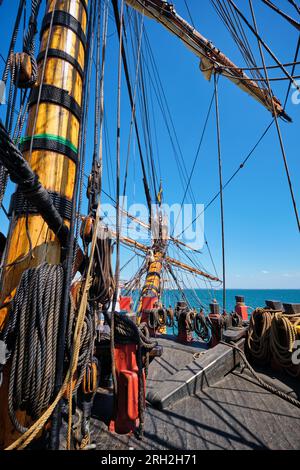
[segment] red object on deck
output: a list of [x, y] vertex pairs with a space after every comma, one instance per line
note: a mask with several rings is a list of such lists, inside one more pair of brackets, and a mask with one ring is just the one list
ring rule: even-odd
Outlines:
[[235, 312], [241, 317], [243, 321], [247, 321], [248, 319], [248, 308], [245, 304], [240, 302], [235, 305]]
[[150, 316], [152, 311], [150, 310], [144, 310], [143, 308], [141, 318], [141, 323], [146, 323], [148, 328], [149, 333], [151, 337], [155, 337], [157, 335], [158, 331], [153, 328], [152, 329], [149, 325], [149, 316]]
[[143, 297], [142, 300], [142, 306], [141, 308], [142, 312], [146, 310], [146, 311], [150, 311], [150, 310], [154, 309], [154, 305], [158, 302], [158, 298], [156, 297], [152, 297], [148, 296], [150, 297]]
[[122, 297], [120, 296], [119, 300], [120, 310], [123, 311], [127, 311], [129, 313], [131, 312], [132, 298], [127, 296]]
[[[111, 422], [109, 428], [110, 431], [120, 434], [127, 434], [133, 432], [136, 428], [138, 424], [138, 419], [139, 415], [138, 410], [138, 368], [136, 358], [136, 354], [137, 348], [135, 344], [123, 344], [121, 345], [115, 345], [115, 361], [117, 381], [118, 391], [116, 400], [115, 417]], [[144, 379], [144, 391], [145, 389], [145, 377]]]
[[155, 308], [155, 306], [158, 302], [158, 297], [154, 296], [155, 297], [148, 296], [146, 296], [142, 298], [141, 303], [142, 301], [141, 308], [141, 323], [146, 323], [148, 326], [149, 333], [151, 337], [155, 337], [157, 333], [153, 328], [149, 327], [148, 321], [149, 319], [149, 315], [151, 315], [151, 311]]

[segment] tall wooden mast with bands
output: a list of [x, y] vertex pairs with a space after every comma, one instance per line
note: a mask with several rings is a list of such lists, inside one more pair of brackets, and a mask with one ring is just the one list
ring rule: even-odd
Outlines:
[[[87, 46], [88, 0], [48, 0], [41, 28], [41, 45], [38, 57], [38, 79], [31, 93], [26, 135], [22, 143], [23, 155], [39, 178], [43, 186], [47, 189], [66, 224], [70, 224], [79, 156], [78, 152], [81, 122], [81, 113]], [[44, 262], [57, 265], [61, 260], [61, 246], [57, 236], [49, 228], [47, 224], [33, 206], [25, 210], [24, 198], [17, 191], [13, 197], [13, 214], [10, 224], [9, 237], [6, 252], [0, 302], [0, 329], [9, 313], [9, 304], [15, 293], [24, 270], [37, 266]], [[16, 439], [18, 435], [9, 419], [7, 402], [8, 388], [8, 364], [4, 371], [4, 384], [0, 389], [0, 447], [3, 448]], [[29, 419], [24, 412], [18, 412], [20, 422], [28, 425]]]

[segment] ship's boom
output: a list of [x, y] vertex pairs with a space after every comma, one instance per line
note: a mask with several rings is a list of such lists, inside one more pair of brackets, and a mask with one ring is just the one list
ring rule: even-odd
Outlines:
[[209, 81], [214, 72], [222, 73], [231, 81], [258, 101], [267, 109], [272, 113], [274, 109], [277, 115], [289, 120], [279, 100], [274, 96], [271, 98], [268, 91], [262, 88], [227, 57], [216, 47], [190, 24], [176, 13], [174, 6], [167, 2], [162, 0], [126, 0], [127, 4], [150, 18], [154, 19], [164, 26], [168, 31], [180, 38], [189, 49], [201, 59], [200, 68]]
[[[222, 282], [220, 279], [210, 274], [200, 270], [196, 268], [181, 262], [168, 256], [165, 256], [164, 259], [167, 263], [173, 266], [181, 269], [190, 273], [203, 277], [212, 281], [218, 282]], [[146, 254], [149, 250], [149, 247], [128, 237], [122, 236], [120, 238], [120, 242], [125, 245], [133, 248], [143, 252]], [[116, 233], [110, 229], [111, 236], [116, 236]]]

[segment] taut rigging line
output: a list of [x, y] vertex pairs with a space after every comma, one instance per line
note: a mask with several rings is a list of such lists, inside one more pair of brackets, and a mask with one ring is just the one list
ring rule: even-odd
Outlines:
[[[137, 141], [140, 158], [142, 169], [143, 177], [143, 181], [146, 198], [149, 211], [149, 217], [151, 217], [151, 199], [145, 166], [144, 161], [141, 143], [138, 126], [136, 118], [136, 115], [134, 111], [134, 101], [131, 86], [128, 67], [125, 49], [123, 43], [121, 49], [122, 53], [122, 57], [125, 75], [131, 107], [132, 108]], [[118, 8], [118, 4], [117, 0], [112, 0], [113, 7], [116, 24], [119, 36], [119, 42], [120, 40], [120, 18]]]
[[218, 78], [216, 72], [214, 75], [215, 105], [217, 134], [218, 154], [219, 180], [220, 192], [220, 200], [221, 222], [222, 249], [222, 264], [223, 280], [222, 278], [223, 284], [223, 313], [226, 313], [226, 275], [225, 252], [225, 241], [224, 218], [223, 190], [222, 162], [221, 147], [220, 126], [219, 111], [218, 88]]
[[[296, 88], [300, 91], [300, 88], [293, 78], [276, 56], [261, 37], [255, 29], [249, 22], [242, 12], [241, 11], [235, 4], [232, 0], [228, 0], [228, 1], [243, 20], [248, 27], [259, 41], [262, 46], [263, 46], [273, 59], [280, 67], [283, 72], [289, 80], [293, 83]], [[272, 101], [273, 112], [275, 108], [274, 104]]]
[[[300, 221], [296, 202], [292, 184], [288, 165], [284, 146], [281, 132], [279, 124], [277, 115], [274, 107], [274, 117], [278, 136], [282, 155], [289, 186], [291, 196], [294, 210], [299, 232], [300, 232]], [[253, 6], [252, 1], [253, 0], [249, 0], [249, 3], [251, 11], [254, 26], [257, 38], [262, 61], [264, 67], [266, 79], [268, 86], [270, 98], [273, 96], [269, 81], [268, 72], [266, 68], [265, 59], [264, 54], [262, 48], [262, 42], [259, 34]]]
[[284, 18], [299, 31], [300, 31], [300, 23], [295, 20], [287, 14], [284, 12], [269, 0], [262, 0], [267, 6], [276, 12]]

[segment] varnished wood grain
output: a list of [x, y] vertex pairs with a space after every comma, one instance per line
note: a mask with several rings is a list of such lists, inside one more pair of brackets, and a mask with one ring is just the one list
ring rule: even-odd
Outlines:
[[[45, 261], [51, 264], [56, 264], [60, 262], [60, 245], [55, 235], [39, 215], [29, 215], [26, 220], [25, 216], [12, 219], [5, 262], [7, 266], [4, 271], [3, 284], [0, 300], [2, 305], [12, 299], [24, 270], [30, 267], [38, 265]], [[72, 199], [75, 181], [75, 164], [66, 156], [53, 152], [48, 151], [34, 150], [30, 156], [28, 151], [23, 154], [47, 189], [58, 192], [63, 196]], [[61, 106], [48, 103], [40, 103], [37, 115], [36, 129], [32, 129], [36, 113], [36, 105], [31, 107], [28, 116], [28, 122], [26, 136], [41, 134], [50, 134], [68, 139], [78, 149], [80, 124], [77, 118], [69, 111]], [[72, 65], [63, 60], [49, 57], [47, 59], [43, 83], [56, 86], [66, 90], [81, 106], [82, 98], [82, 81], [78, 73]], [[85, 53], [83, 45], [75, 33], [64, 27], [54, 25], [49, 48], [59, 49], [73, 56], [84, 70], [85, 58]], [[7, 379], [9, 371], [9, 365], [5, 371], [4, 385], [0, 389], [0, 448], [5, 447], [18, 438], [18, 434], [13, 428], [8, 415], [7, 406]], [[83, 31], [86, 31], [87, 21], [86, 12], [80, 0], [58, 0], [56, 8], [70, 13], [81, 23]], [[9, 311], [6, 303], [0, 310], [0, 329]], [[49, 28], [43, 32], [40, 51], [45, 51], [49, 32]], [[55, 0], [50, 0], [47, 4], [46, 13], [51, 12], [55, 4]], [[22, 413], [19, 421], [26, 425], [30, 423], [30, 419]], [[37, 86], [40, 82], [42, 68], [40, 64]], [[32, 248], [30, 252], [29, 238]]]
[[[74, 186], [75, 182], [76, 164], [71, 160], [65, 156], [51, 151], [45, 151], [37, 150], [32, 152], [31, 162], [31, 166], [35, 172], [40, 175], [40, 180], [44, 187], [48, 190], [54, 191], [71, 200], [73, 196]], [[26, 155], [27, 152], [23, 154]]]
[[[77, 118], [67, 109], [55, 104], [49, 103], [40, 103], [38, 115], [38, 119], [34, 134], [48, 134], [57, 135], [67, 139], [77, 148], [78, 147], [79, 125]], [[36, 105], [31, 107], [29, 114], [29, 121], [27, 129], [27, 136], [31, 136], [33, 128], [33, 120], [35, 115]]]

